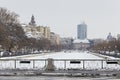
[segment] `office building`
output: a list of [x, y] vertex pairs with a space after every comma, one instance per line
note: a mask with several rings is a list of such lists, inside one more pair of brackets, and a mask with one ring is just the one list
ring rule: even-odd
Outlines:
[[84, 22], [81, 24], [77, 25], [77, 38], [81, 40], [83, 40], [87, 38], [87, 26]]

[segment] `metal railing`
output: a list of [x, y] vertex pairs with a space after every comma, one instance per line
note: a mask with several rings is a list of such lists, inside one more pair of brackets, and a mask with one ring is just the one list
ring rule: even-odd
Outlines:
[[[107, 60], [97, 59], [53, 59], [53, 63], [55, 67], [55, 70], [120, 70], [120, 60], [116, 59]], [[34, 69], [45, 70], [45, 66], [46, 67], [48, 63], [48, 59], [0, 59], [0, 69], [3, 69], [1, 70], [6, 69]]]

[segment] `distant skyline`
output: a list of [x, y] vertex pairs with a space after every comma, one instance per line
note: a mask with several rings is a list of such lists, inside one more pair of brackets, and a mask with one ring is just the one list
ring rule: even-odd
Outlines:
[[37, 25], [50, 26], [52, 32], [54, 32], [58, 34], [62, 37], [73, 37], [73, 38], [77, 37], [77, 25], [83, 23], [81, 22], [85, 22], [87, 24], [88, 38], [106, 38], [110, 31], [113, 36], [117, 36], [117, 34], [120, 34], [120, 0], [0, 0], [0, 7], [4, 7], [11, 11], [15, 12], [16, 13], [20, 16], [19, 18], [21, 23], [26, 23], [27, 25], [30, 21], [32, 14], [35, 16], [35, 20]]

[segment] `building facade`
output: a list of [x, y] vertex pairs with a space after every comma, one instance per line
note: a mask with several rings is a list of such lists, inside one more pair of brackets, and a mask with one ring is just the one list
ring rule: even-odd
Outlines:
[[73, 39], [71, 38], [61, 38], [61, 40], [60, 41], [62, 42], [60, 42], [62, 47], [62, 49], [73, 49]]
[[59, 35], [54, 33], [55, 32], [51, 32], [50, 38], [51, 44], [52, 45], [60, 45], [60, 36]]
[[120, 40], [120, 34], [117, 34], [117, 39]]
[[81, 40], [83, 40], [87, 38], [87, 26], [84, 22], [81, 24], [77, 25], [77, 38]]
[[50, 39], [50, 27], [44, 26], [46, 27], [42, 26], [36, 26], [35, 20], [33, 19], [35, 19], [33, 15], [32, 14], [31, 21], [30, 20], [29, 25], [25, 25], [24, 24], [23, 29], [25, 33], [28, 38], [38, 38], [36, 39], [45, 38]]
[[73, 49], [76, 50], [86, 50], [90, 47], [90, 43], [87, 39], [83, 40], [77, 39], [73, 41]]

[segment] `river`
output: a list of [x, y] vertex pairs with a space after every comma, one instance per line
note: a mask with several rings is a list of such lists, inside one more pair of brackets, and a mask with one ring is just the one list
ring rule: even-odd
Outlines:
[[68, 77], [64, 76], [62, 77], [48, 76], [0, 76], [0, 80], [120, 80], [120, 78], [110, 77], [101, 77], [97, 78], [83, 77]]

